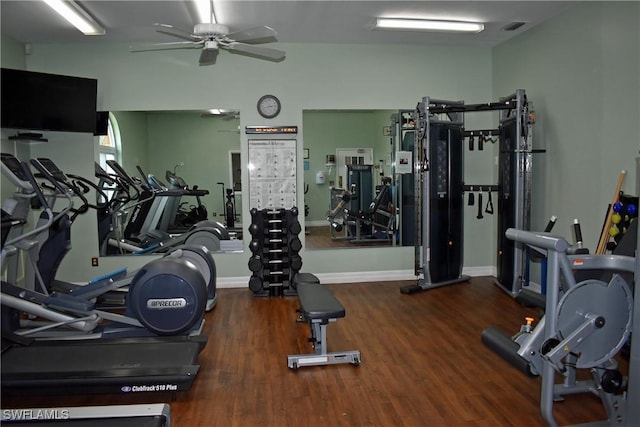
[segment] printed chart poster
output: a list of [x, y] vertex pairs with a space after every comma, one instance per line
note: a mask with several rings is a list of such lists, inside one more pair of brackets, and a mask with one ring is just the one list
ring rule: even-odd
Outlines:
[[269, 140], [249, 140], [249, 174], [250, 208], [263, 209], [277, 209], [281, 208], [290, 209], [297, 205], [296, 192], [296, 139]]

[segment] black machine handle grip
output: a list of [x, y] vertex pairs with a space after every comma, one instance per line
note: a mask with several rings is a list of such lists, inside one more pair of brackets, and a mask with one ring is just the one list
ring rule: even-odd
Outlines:
[[489, 214], [493, 214], [494, 212], [494, 208], [492, 198], [492, 193], [490, 188], [488, 191], [488, 200], [485, 212]]
[[478, 202], [477, 219], [482, 219], [483, 217], [483, 198], [482, 193], [479, 193], [478, 196]]
[[483, 133], [478, 136], [478, 149], [479, 151], [483, 151], [484, 137]]
[[544, 230], [544, 232], [548, 232], [547, 233], [551, 231], [555, 225], [557, 220], [557, 218], [554, 214], [554, 216], [551, 216], [547, 225]]
[[581, 231], [581, 227], [579, 222], [578, 219], [574, 219], [573, 227], [574, 229], [576, 244], [581, 245], [582, 245], [583, 241], [583, 239]]
[[33, 188], [40, 203], [45, 209], [50, 207], [49, 206], [33, 174], [30, 169], [28, 164], [25, 162], [20, 162], [20, 167], [23, 173], [26, 177]]

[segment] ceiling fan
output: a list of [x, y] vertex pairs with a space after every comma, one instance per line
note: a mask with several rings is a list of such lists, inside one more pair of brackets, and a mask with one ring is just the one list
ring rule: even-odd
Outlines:
[[228, 27], [220, 24], [206, 23], [200, 23], [195, 26], [192, 32], [166, 24], [154, 24], [157, 32], [176, 37], [185, 41], [136, 45], [131, 46], [131, 52], [191, 48], [197, 48], [201, 49], [199, 65], [203, 66], [215, 64], [220, 48], [233, 52], [275, 61], [283, 60], [287, 53], [281, 50], [253, 45], [276, 41], [277, 32], [268, 26], [263, 26], [230, 33]]

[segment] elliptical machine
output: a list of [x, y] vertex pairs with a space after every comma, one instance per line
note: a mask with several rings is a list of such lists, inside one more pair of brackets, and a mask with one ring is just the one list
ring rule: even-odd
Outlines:
[[[67, 193], [80, 198], [83, 203], [79, 209], [69, 208], [76, 213], [69, 219], [65, 218], [65, 210], [54, 218], [55, 227], [51, 227], [37, 237], [40, 242], [40, 248], [37, 260], [37, 271], [35, 275], [40, 281], [44, 292], [55, 290], [67, 293], [73, 291], [77, 286], [54, 279], [62, 260], [71, 248], [70, 229], [77, 214], [87, 212], [90, 207], [99, 212], [103, 209], [107, 209], [108, 203], [90, 204], [84, 195], [90, 187], [94, 189], [100, 200], [108, 200], [107, 194], [97, 185], [84, 177], [63, 173], [52, 160], [47, 158], [38, 158], [31, 161], [38, 166], [38, 170], [46, 171], [45, 179], [57, 181]], [[181, 256], [190, 260], [198, 266], [207, 286], [207, 294], [206, 311], [211, 311], [215, 307], [217, 300], [216, 284], [217, 276], [215, 263], [209, 249], [195, 241], [188, 244], [173, 247], [164, 252], [164, 256], [176, 256], [178, 249]], [[110, 275], [112, 280], [130, 280], [135, 273], [120, 272]], [[119, 300], [109, 300], [110, 304], [123, 305]], [[113, 296], [113, 293], [103, 295], [103, 300], [106, 295]], [[74, 202], [69, 199], [69, 207]], [[59, 216], [63, 221], [55, 221]]]
[[[94, 280], [87, 285], [76, 288], [67, 293], [53, 291], [49, 294], [19, 287], [2, 281], [2, 318], [3, 334], [33, 338], [69, 337], [82, 338], [189, 334], [202, 329], [204, 312], [207, 304], [207, 284], [204, 276], [200, 271], [206, 269], [204, 258], [189, 257], [190, 248], [181, 248], [160, 259], [148, 263], [133, 275], [127, 275], [124, 269]], [[36, 199], [44, 208], [47, 219], [32, 231], [7, 241], [2, 249], [2, 268], [6, 265], [7, 255], [13, 252], [12, 246], [48, 229], [52, 222], [54, 215], [27, 164], [10, 155], [2, 154], [2, 169], [6, 176], [15, 178], [23, 189], [23, 198]], [[97, 309], [94, 299], [110, 291], [128, 286], [125, 315]], [[52, 176], [39, 160], [33, 159], [30, 163], [62, 194], [69, 190]], [[22, 322], [22, 311], [41, 318], [46, 322], [35, 324]], [[102, 320], [111, 320], [109, 325], [101, 325]]]

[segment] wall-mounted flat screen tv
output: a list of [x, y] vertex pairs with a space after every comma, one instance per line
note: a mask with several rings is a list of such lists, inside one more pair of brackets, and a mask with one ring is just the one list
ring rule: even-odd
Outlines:
[[1, 104], [0, 119], [2, 128], [94, 133], [96, 129], [97, 80], [93, 79], [2, 68], [0, 84], [1, 90]]

